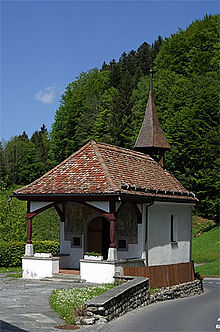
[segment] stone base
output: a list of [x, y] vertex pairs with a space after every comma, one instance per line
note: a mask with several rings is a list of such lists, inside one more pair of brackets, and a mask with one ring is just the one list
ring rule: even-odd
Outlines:
[[113, 261], [117, 260], [117, 249], [115, 248], [109, 248], [108, 251], [108, 261]]
[[22, 258], [22, 277], [26, 279], [39, 279], [49, 277], [51, 278], [53, 275], [59, 273], [59, 257], [29, 257], [25, 256], [23, 257]]
[[25, 258], [26, 256], [30, 257], [34, 255], [33, 245], [31, 244], [26, 244], [25, 247]]
[[[87, 281], [85, 282], [98, 283], [113, 283], [115, 280], [115, 276], [122, 276], [123, 274], [123, 267], [134, 266], [144, 266], [144, 263], [142, 259], [138, 259], [116, 260], [103, 260], [103, 261], [84, 259], [80, 259], [80, 271], [81, 279]], [[111, 252], [115, 253], [115, 248], [110, 248]]]

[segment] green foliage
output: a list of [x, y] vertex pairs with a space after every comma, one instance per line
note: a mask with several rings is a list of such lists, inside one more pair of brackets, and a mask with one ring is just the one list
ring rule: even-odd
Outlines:
[[12, 192], [16, 187], [12, 187], [14, 188], [10, 190], [4, 190], [0, 191], [0, 241], [5, 241], [9, 242], [16, 241], [26, 241], [26, 230], [27, 226], [26, 219], [26, 202], [22, 202], [14, 199], [9, 203], [8, 201]]
[[51, 167], [52, 163], [49, 159], [49, 151], [50, 143], [47, 129], [43, 124], [40, 131], [35, 131], [30, 140], [25, 132], [21, 135], [14, 137], [4, 144], [0, 143], [0, 174], [1, 178], [0, 189], [4, 189], [10, 186], [15, 184], [20, 185], [27, 184], [31, 182], [45, 173]]
[[60, 231], [59, 217], [55, 209], [56, 208], [51, 208], [47, 210], [46, 210], [33, 218], [32, 221], [32, 237], [33, 241], [43, 241], [48, 240], [55, 241], [59, 241]]
[[92, 256], [100, 256], [103, 254], [96, 252], [86, 252], [85, 255]]
[[[25, 242], [0, 242], [0, 266], [5, 267], [10, 267], [21, 266], [21, 257], [24, 256], [25, 248]], [[40, 252], [51, 253], [54, 255], [59, 253], [59, 242], [51, 241], [33, 241], [34, 252]]]
[[158, 288], [153, 288], [149, 287], [149, 291], [150, 295], [154, 295], [153, 294], [158, 292]]
[[92, 287], [79, 288], [73, 289], [74, 288], [68, 289], [54, 290], [50, 298], [50, 304], [53, 310], [55, 310], [61, 318], [65, 319], [67, 323], [71, 324], [75, 324], [77, 316], [86, 316], [86, 301], [90, 300], [108, 290], [114, 287], [114, 284], [103, 284], [102, 286]]
[[[13, 190], [17, 189], [17, 187], [13, 187], [9, 190], [4, 190], [0, 191], [0, 241], [6, 241], [10, 242], [15, 241], [26, 241], [27, 231], [27, 221], [26, 217], [27, 207], [27, 203], [23, 201], [20, 201], [14, 198], [9, 203], [8, 201]], [[59, 216], [54, 208], [51, 208], [33, 218], [32, 225], [32, 232], [33, 230], [32, 239], [35, 240], [50, 240], [59, 241]]]
[[[110, 87], [110, 73], [106, 71], [98, 71], [96, 68], [86, 73], [81, 73], [79, 77], [75, 81], [68, 85], [64, 94], [62, 97], [60, 108], [56, 112], [55, 120], [51, 134], [51, 153], [52, 157], [56, 162], [60, 162], [82, 146], [93, 137], [93, 132], [94, 124], [99, 113], [104, 113], [103, 112], [107, 105], [106, 96]], [[97, 129], [100, 129], [100, 125], [97, 123]], [[100, 132], [97, 132], [97, 136], [99, 136]], [[98, 122], [103, 115], [103, 114], [99, 118]]]
[[43, 170], [42, 168], [42, 174], [46, 172], [50, 169], [51, 165], [51, 162], [49, 158], [50, 141], [48, 132], [44, 124], [43, 124], [40, 130], [41, 131], [35, 131], [31, 137], [30, 141], [34, 143], [36, 152], [38, 157], [40, 160], [42, 164]]
[[24, 254], [25, 250], [25, 243], [23, 242], [10, 242], [12, 243], [4, 242], [0, 242], [0, 266], [7, 267], [21, 266], [21, 258]]
[[181, 30], [177, 33], [166, 39], [162, 45], [158, 56], [156, 60], [157, 69], [160, 68], [165, 68], [169, 67], [172, 72], [186, 76], [190, 76], [192, 73], [201, 74], [208, 72], [212, 72], [219, 69], [219, 52], [217, 51], [219, 44], [219, 15], [206, 15], [203, 20], [197, 20], [190, 25], [185, 31]]

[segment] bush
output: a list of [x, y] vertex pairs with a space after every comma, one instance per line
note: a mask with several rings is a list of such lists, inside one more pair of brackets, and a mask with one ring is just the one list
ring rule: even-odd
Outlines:
[[211, 220], [205, 219], [201, 217], [197, 216], [193, 216], [192, 221], [192, 232], [193, 238], [194, 238], [209, 230], [215, 226], [215, 223]]
[[[9, 267], [17, 266], [21, 266], [21, 257], [24, 256], [25, 248], [25, 242], [0, 242], [0, 266]], [[60, 245], [59, 242], [51, 241], [33, 241], [34, 252], [39, 252], [52, 253], [53, 255], [58, 254], [60, 249]]]

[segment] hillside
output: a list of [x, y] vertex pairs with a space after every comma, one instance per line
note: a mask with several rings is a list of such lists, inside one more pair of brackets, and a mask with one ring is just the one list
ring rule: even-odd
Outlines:
[[203, 265], [196, 266], [196, 272], [198, 272], [202, 275], [209, 276], [220, 275], [220, 253], [219, 249], [220, 245], [220, 226], [217, 225], [210, 230], [204, 232], [199, 236], [193, 239], [192, 246], [192, 256], [195, 263], [199, 263]]

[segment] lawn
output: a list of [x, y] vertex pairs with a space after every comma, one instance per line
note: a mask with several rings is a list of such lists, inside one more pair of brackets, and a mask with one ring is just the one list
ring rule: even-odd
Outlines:
[[220, 241], [220, 227], [219, 225], [212, 228], [211, 230], [203, 232], [201, 235], [193, 239], [192, 244], [192, 253], [193, 259], [195, 263], [206, 263], [206, 264], [196, 267], [196, 272], [198, 272], [202, 275], [209, 276], [215, 276], [220, 275], [220, 253], [219, 249]]
[[220, 258], [217, 259], [209, 263], [199, 266], [198, 265], [195, 269], [200, 275], [205, 276], [220, 276]]
[[0, 273], [14, 272], [18, 272], [22, 271], [22, 268], [20, 267], [0, 267]]

